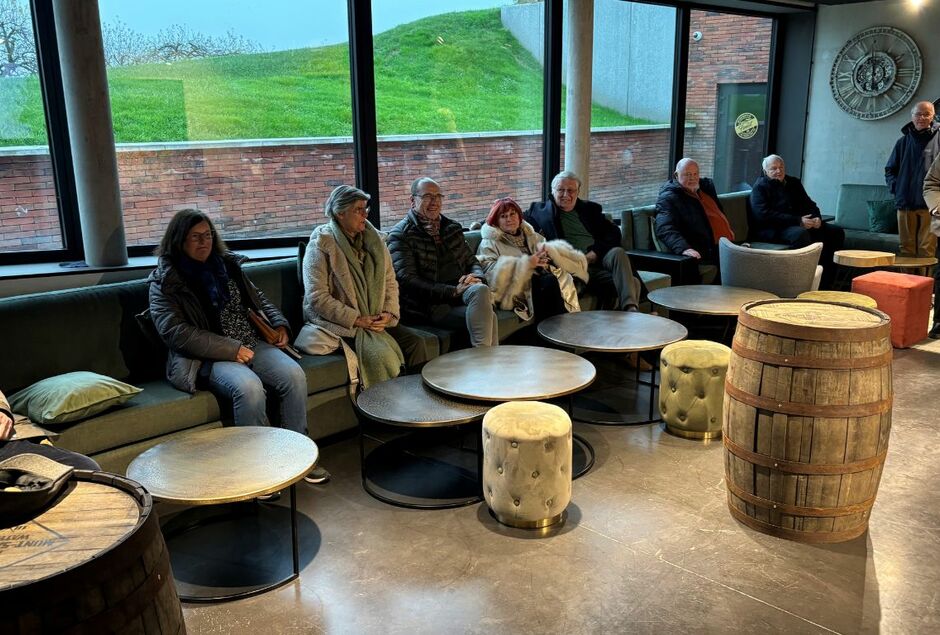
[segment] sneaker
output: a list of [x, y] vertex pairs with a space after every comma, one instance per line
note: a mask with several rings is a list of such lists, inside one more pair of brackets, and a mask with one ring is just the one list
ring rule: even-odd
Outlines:
[[308, 473], [304, 478], [307, 483], [316, 484], [327, 482], [331, 477], [330, 473], [325, 469], [318, 466]]
[[940, 323], [936, 323], [933, 327], [928, 333], [928, 337], [932, 339], [940, 339]]
[[262, 502], [273, 502], [279, 500], [281, 496], [281, 491], [271, 493], [267, 494], [256, 497], [255, 501]]

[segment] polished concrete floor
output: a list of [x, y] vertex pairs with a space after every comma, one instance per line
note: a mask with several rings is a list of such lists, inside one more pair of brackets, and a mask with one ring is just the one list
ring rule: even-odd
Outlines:
[[183, 605], [190, 633], [738, 633], [940, 633], [940, 414], [940, 341], [929, 341], [915, 348], [896, 352], [894, 364], [895, 405], [889, 451], [868, 534], [834, 547], [800, 544], [759, 534], [737, 523], [727, 512], [721, 444], [694, 442], [670, 436], [654, 425], [621, 428], [575, 425], [597, 450], [597, 463], [591, 472], [575, 482], [567, 523], [552, 535], [542, 538], [497, 524], [482, 505], [435, 511], [406, 510], [381, 503], [365, 493], [360, 486], [358, 444], [352, 439], [322, 448], [323, 463], [333, 472], [333, 482], [319, 486], [298, 486], [303, 515], [302, 570], [299, 580], [260, 596], [214, 605]]

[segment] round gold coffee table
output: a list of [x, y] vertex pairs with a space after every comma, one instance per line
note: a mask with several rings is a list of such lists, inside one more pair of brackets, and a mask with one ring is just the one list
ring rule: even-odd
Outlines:
[[938, 263], [937, 257], [919, 257], [897, 256], [889, 268], [894, 268], [903, 270], [908, 269], [912, 269], [919, 275], [927, 275], [928, 269]]
[[[358, 395], [357, 406], [361, 414], [374, 421], [391, 426], [410, 429], [411, 433], [389, 440], [367, 434], [361, 416], [359, 429], [361, 477], [364, 490], [378, 500], [398, 506], [419, 509], [439, 509], [463, 506], [483, 500], [480, 463], [482, 459], [478, 425], [472, 438], [473, 448], [469, 453], [464, 447], [462, 429], [457, 431], [460, 442], [456, 448], [433, 429], [469, 427], [468, 424], [478, 423], [494, 403], [459, 400], [434, 391], [424, 384], [421, 375], [409, 375], [387, 380], [371, 386]], [[367, 438], [380, 444], [367, 454], [364, 442]]]
[[760, 290], [738, 287], [715, 285], [681, 285], [653, 290], [648, 295], [650, 302], [670, 310], [706, 315], [737, 316], [742, 306], [747, 303], [758, 300], [777, 299], [775, 294]]
[[[451, 352], [434, 359], [424, 366], [422, 373], [423, 380], [431, 389], [453, 397], [485, 402], [502, 402], [520, 400], [544, 400], [571, 395], [590, 385], [595, 380], [596, 370], [590, 362], [572, 353], [540, 347], [507, 345], [494, 347], [479, 347]], [[587, 440], [577, 434], [573, 434], [573, 479], [582, 476], [594, 465], [595, 456], [593, 448]]]
[[[215, 506], [250, 501], [251, 512], [257, 512], [253, 498], [290, 488], [290, 516], [293, 572], [285, 578], [260, 584], [232, 584], [224, 572], [214, 577], [211, 586], [180, 582], [184, 573], [190, 581], [194, 575], [184, 571], [188, 568], [198, 572], [201, 579], [205, 570], [215, 564], [224, 569], [227, 563], [204, 561], [193, 563], [192, 553], [182, 561], [173, 558], [174, 538], [185, 541], [188, 531], [204, 527], [208, 530], [218, 521], [242, 517], [244, 509], [235, 509], [187, 523], [176, 517], [163, 527], [181, 600], [193, 602], [211, 602], [253, 596], [283, 585], [299, 576], [299, 552], [295, 485], [317, 464], [318, 448], [309, 437], [289, 430], [262, 426], [221, 427], [188, 433], [155, 446], [135, 458], [128, 467], [127, 477], [142, 484], [156, 500], [176, 505]], [[210, 545], [224, 539], [211, 534], [206, 542]], [[200, 586], [211, 587], [211, 592], [198, 593]], [[242, 549], [231, 548], [233, 555]]]
[[[538, 327], [539, 335], [549, 341], [582, 352], [629, 354], [634, 352], [657, 351], [656, 355], [664, 346], [685, 339], [689, 333], [685, 326], [667, 318], [635, 312], [607, 311], [589, 311], [556, 315], [541, 322]], [[607, 406], [604, 391], [591, 390], [591, 394], [580, 393], [575, 400], [580, 403], [576, 411], [576, 418], [593, 423], [612, 425], [628, 425], [652, 423], [658, 419], [654, 417], [656, 382], [658, 359], [654, 358], [648, 380], [641, 379], [640, 363], [637, 363], [632, 384], [616, 386], [617, 393], [627, 392], [626, 397], [633, 407], [633, 412], [621, 412], [617, 406]], [[647, 405], [642, 404], [640, 386], [649, 386]], [[598, 416], [588, 404], [595, 404], [605, 410], [604, 416]], [[615, 365], [608, 375], [618, 375], [623, 363]], [[605, 418], [611, 414], [616, 418]]]
[[541, 347], [508, 345], [504, 346], [471, 348], [448, 353], [436, 358], [425, 365], [422, 371], [423, 381], [433, 389], [444, 394], [466, 399], [496, 402], [551, 399], [572, 394], [588, 386], [594, 381], [596, 372], [591, 363], [571, 353]]

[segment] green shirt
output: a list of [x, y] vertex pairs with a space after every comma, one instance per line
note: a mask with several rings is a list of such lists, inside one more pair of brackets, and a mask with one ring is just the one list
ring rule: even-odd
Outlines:
[[565, 240], [578, 250], [586, 253], [595, 242], [593, 237], [584, 226], [579, 217], [576, 210], [568, 212], [559, 210], [559, 216], [562, 230]]

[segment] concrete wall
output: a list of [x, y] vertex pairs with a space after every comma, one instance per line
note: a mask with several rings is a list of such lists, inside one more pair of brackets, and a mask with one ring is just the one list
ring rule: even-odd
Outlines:
[[[660, 122], [668, 122], [670, 118], [672, 90], [672, 70], [674, 54], [675, 8], [626, 2], [619, 0], [595, 0], [595, 37], [593, 57], [593, 102], [625, 114]], [[501, 9], [502, 24], [542, 63], [543, 47], [544, 2], [506, 6]], [[567, 68], [568, 48], [563, 51], [563, 79]], [[568, 36], [567, 21], [564, 25], [565, 42]]]
[[[836, 203], [839, 183], [884, 183], [883, 170], [884, 164], [904, 124], [910, 121], [909, 111], [914, 102], [926, 99], [932, 101], [940, 97], [940, 38], [937, 33], [940, 22], [940, 6], [937, 2], [927, 3], [918, 11], [911, 9], [909, 3], [901, 0], [892, 0], [839, 6], [819, 6], [804, 155], [803, 180], [808, 192], [817, 202], [824, 213], [831, 213]], [[905, 32], [917, 43], [923, 59], [923, 76], [915, 97], [898, 112], [886, 118], [874, 121], [859, 120], [844, 112], [833, 99], [829, 84], [829, 76], [834, 58], [844, 43], [858, 32], [873, 26], [892, 26]], [[791, 163], [796, 157], [783, 157]]]

